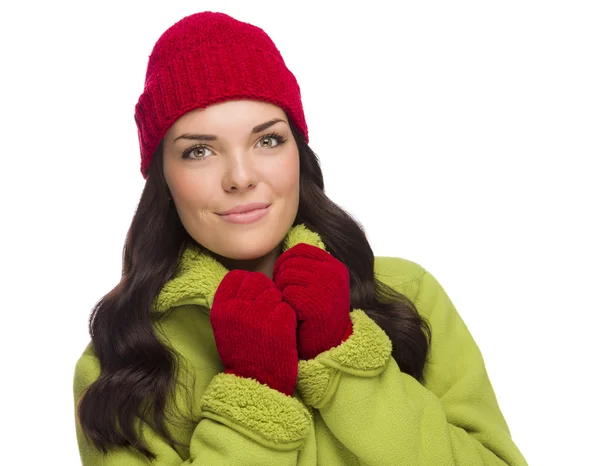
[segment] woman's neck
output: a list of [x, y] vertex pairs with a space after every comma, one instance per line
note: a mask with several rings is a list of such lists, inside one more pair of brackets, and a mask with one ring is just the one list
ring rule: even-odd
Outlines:
[[279, 246], [266, 255], [258, 258], [247, 260], [238, 260], [222, 257], [224, 256], [217, 256], [217, 259], [229, 270], [240, 269], [255, 272], [262, 272], [270, 278], [272, 279], [275, 262], [281, 253], [281, 246]]

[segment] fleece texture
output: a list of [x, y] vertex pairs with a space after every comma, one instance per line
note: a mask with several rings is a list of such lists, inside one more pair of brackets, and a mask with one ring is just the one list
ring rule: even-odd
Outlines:
[[380, 327], [361, 310], [357, 309], [350, 313], [353, 327], [353, 334], [339, 346], [320, 354], [315, 359], [299, 361], [299, 368], [297, 388], [305, 402], [315, 408], [320, 408], [326, 404], [335, 392], [340, 379], [341, 371], [359, 377], [372, 377], [378, 375], [383, 371], [391, 356], [392, 346], [391, 340]]
[[[255, 381], [224, 373], [212, 332], [209, 315], [215, 291], [228, 270], [198, 248], [191, 245], [182, 255], [178, 274], [165, 285], [155, 300], [151, 311], [157, 334], [181, 356], [187, 370], [178, 375], [178, 388], [168, 408], [174, 414], [166, 426], [181, 446], [171, 446], [157, 434], [149, 418], [140, 419], [141, 436], [158, 456], [156, 464], [167, 466], [192, 465], [411, 465], [451, 466], [460, 465], [527, 465], [526, 461], [513, 441], [489, 380], [481, 353], [449, 297], [436, 279], [418, 264], [402, 258], [380, 257], [375, 258], [375, 277], [412, 301], [431, 326], [432, 340], [423, 383], [402, 372], [391, 354], [392, 344], [385, 332], [361, 309], [351, 310], [353, 333], [346, 341], [308, 361], [300, 360], [296, 390], [291, 398]], [[138, 466], [150, 464], [136, 452], [119, 447], [104, 456], [86, 441], [76, 419], [77, 438], [83, 466]], [[99, 364], [90, 343], [76, 363], [73, 386], [75, 405], [85, 389], [100, 375]], [[302, 242], [326, 249], [318, 235], [300, 225], [291, 229], [284, 241], [284, 250]]]
[[258, 441], [273, 448], [282, 449], [294, 449], [299, 447], [306, 436], [311, 423], [311, 417], [305, 406], [299, 401], [252, 379], [239, 377], [232, 374], [217, 374], [205, 391], [201, 404], [202, 416], [220, 421], [241, 431]]

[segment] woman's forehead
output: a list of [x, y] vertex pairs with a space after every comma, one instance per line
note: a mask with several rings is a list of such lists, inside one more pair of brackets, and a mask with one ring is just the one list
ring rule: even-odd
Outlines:
[[220, 133], [229, 134], [233, 132], [247, 133], [252, 132], [257, 127], [273, 120], [283, 120], [286, 124], [288, 120], [284, 111], [279, 107], [271, 103], [249, 100], [231, 100], [221, 102], [202, 108], [197, 108], [189, 111], [172, 124], [166, 134], [172, 141], [180, 135], [178, 134], [190, 131], [208, 133]]

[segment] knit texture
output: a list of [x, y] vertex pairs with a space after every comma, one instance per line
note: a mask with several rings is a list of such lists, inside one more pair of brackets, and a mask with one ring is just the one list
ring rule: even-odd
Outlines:
[[152, 157], [165, 133], [174, 122], [186, 113], [197, 108], [204, 108], [212, 104], [229, 100], [248, 99], [269, 102], [283, 109], [308, 143], [308, 131], [303, 109], [300, 90], [296, 78], [286, 65], [280, 52], [270, 37], [260, 28], [222, 13], [206, 11], [185, 17], [166, 30], [157, 41], [148, 60], [144, 89], [135, 107], [134, 119], [137, 125], [141, 156], [141, 171], [145, 180]]
[[210, 319], [217, 347], [226, 372], [242, 377], [254, 379], [289, 396], [293, 394], [296, 384], [298, 369], [298, 352], [296, 342], [297, 319], [294, 310], [282, 300], [282, 294], [268, 276], [263, 273], [243, 270], [232, 270], [225, 277], [217, 289], [210, 315]]
[[312, 245], [301, 243], [285, 251], [276, 261], [273, 273], [273, 280], [282, 294], [284, 302], [288, 303], [296, 312], [298, 319], [298, 353], [301, 359], [312, 359], [321, 353], [339, 345], [348, 338], [352, 331], [350, 316], [350, 282], [348, 269], [343, 263], [324, 250]]

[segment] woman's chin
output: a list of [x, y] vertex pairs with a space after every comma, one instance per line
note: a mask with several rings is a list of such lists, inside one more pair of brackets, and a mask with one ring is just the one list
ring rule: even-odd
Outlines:
[[228, 244], [224, 241], [219, 244], [212, 244], [205, 242], [203, 246], [209, 250], [214, 254], [227, 261], [257, 261], [274, 252], [278, 247], [280, 243], [274, 239], [268, 238], [259, 238], [241, 238]]
[[277, 243], [273, 245], [257, 246], [246, 248], [237, 249], [226, 251], [221, 256], [227, 259], [237, 261], [252, 261], [261, 259], [273, 252], [273, 250], [277, 247]]

